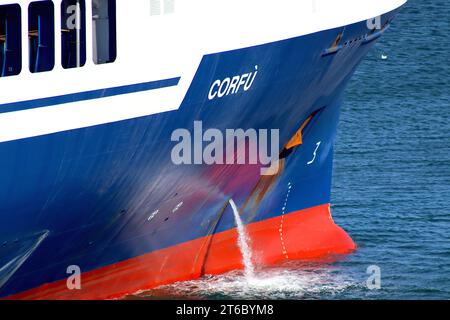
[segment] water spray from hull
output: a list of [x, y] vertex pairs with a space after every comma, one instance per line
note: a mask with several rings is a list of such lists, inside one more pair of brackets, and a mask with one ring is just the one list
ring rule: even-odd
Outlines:
[[231, 198], [229, 202], [232, 208], [237, 227], [238, 235], [238, 245], [240, 249], [243, 258], [244, 270], [245, 276], [247, 280], [251, 280], [255, 278], [255, 270], [254, 266], [252, 262], [252, 253], [249, 244], [249, 238], [244, 225], [241, 219], [239, 212], [235, 203]]

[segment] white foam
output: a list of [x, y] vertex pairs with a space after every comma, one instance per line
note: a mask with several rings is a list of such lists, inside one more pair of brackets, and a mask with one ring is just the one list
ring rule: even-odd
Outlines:
[[251, 249], [249, 244], [250, 242], [246, 229], [243, 223], [236, 205], [234, 201], [230, 198], [229, 202], [232, 208], [237, 227], [238, 235], [238, 245], [240, 249], [243, 258], [244, 270], [247, 281], [253, 281], [255, 276], [254, 271], [254, 266], [252, 262], [252, 254]]
[[189, 298], [207, 298], [222, 297], [236, 299], [300, 299], [332, 297], [349, 289], [359, 285], [355, 280], [348, 276], [341, 274], [338, 269], [332, 267], [327, 265], [323, 266], [306, 266], [300, 263], [296, 263], [290, 266], [282, 266], [258, 270], [257, 276], [249, 280], [242, 271], [234, 271], [223, 275], [215, 276], [208, 276], [198, 280], [182, 282], [160, 287], [155, 290], [148, 291], [140, 294], [141, 297], [148, 298], [163, 296]]

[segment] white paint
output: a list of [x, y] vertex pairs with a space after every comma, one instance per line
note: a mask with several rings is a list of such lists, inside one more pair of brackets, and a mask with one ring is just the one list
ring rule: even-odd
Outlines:
[[290, 194], [292, 188], [292, 184], [290, 181], [288, 184], [288, 189], [283, 206], [282, 211], [280, 225], [279, 231], [280, 235], [280, 237], [282, 252], [286, 259], [289, 259], [289, 257], [285, 242], [284, 235], [284, 220], [286, 212], [287, 205]]
[[232, 77], [228, 77], [222, 80], [218, 79], [219, 80], [214, 81], [210, 88], [208, 96], [208, 100], [213, 100], [217, 98], [221, 98], [225, 96], [237, 94], [242, 90], [247, 91], [251, 88], [258, 73], [258, 66], [256, 65], [253, 71], [249, 73], [245, 73], [241, 75], [237, 75]]
[[163, 88], [157, 93], [150, 91], [99, 99], [94, 102], [78, 102], [41, 108], [27, 110], [0, 114], [0, 142], [8, 141], [37, 136], [74, 129], [92, 126], [102, 123], [110, 123], [126, 119], [130, 119], [165, 111], [173, 110], [173, 106], [170, 102], [174, 88]]
[[154, 211], [148, 218], [147, 221], [150, 221], [154, 219], [159, 212], [159, 210]]
[[313, 153], [313, 159], [306, 164], [311, 165], [315, 162], [317, 155], [318, 150], [322, 142], [320, 140], [318, 143], [317, 141], [316, 147]]
[[[111, 64], [95, 65], [93, 61], [91, 9], [91, 0], [86, 0], [86, 11], [87, 61], [84, 67], [65, 70], [61, 67], [60, 52], [61, 48], [59, 31], [60, 1], [55, 1], [55, 69], [50, 72], [31, 74], [28, 68], [28, 30], [27, 10], [30, 0], [19, 0], [22, 10], [22, 74], [0, 79], [0, 104], [29, 100], [170, 78], [181, 76], [180, 84], [176, 87], [83, 102], [4, 114], [0, 114], [0, 142], [7, 141], [134, 118], [178, 109], [190, 85], [202, 58], [206, 54], [252, 46], [294, 37], [370, 19], [392, 10], [404, 4], [406, 0], [302, 0], [279, 0], [275, 6], [273, 0], [191, 0], [177, 1], [173, 15], [149, 16], [149, 0], [133, 0], [131, 6], [129, 1], [117, 0], [117, 47], [118, 53], [116, 62]], [[0, 0], [0, 5], [11, 3], [5, 0]]]
[[172, 211], [172, 213], [174, 213], [180, 209], [183, 205], [183, 202], [181, 202], [178, 204], [177, 205]]

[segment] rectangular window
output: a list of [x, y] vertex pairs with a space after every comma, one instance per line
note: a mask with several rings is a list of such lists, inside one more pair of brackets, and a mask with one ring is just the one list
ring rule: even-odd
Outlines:
[[61, 24], [62, 28], [61, 33], [62, 67], [66, 69], [84, 66], [86, 59], [86, 21], [85, 0], [63, 0], [61, 7]]
[[117, 54], [116, 39], [116, 0], [92, 0], [93, 20], [93, 56], [95, 64], [101, 64], [114, 62]]
[[21, 7], [17, 4], [12, 4], [10, 5], [1, 5], [0, 8], [0, 77], [4, 77], [8, 76], [17, 75], [21, 72], [22, 64], [22, 56], [21, 52], [22, 48], [21, 41]]
[[54, 66], [55, 55], [54, 12], [54, 6], [52, 1], [36, 1], [29, 4], [29, 22], [28, 26], [29, 36], [29, 68], [32, 73], [48, 71], [52, 70]]

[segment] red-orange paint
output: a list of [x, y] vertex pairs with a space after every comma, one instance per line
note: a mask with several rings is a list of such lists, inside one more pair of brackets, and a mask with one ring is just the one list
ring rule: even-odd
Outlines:
[[[82, 289], [73, 291], [67, 289], [65, 280], [47, 284], [23, 293], [8, 297], [8, 299], [114, 299], [169, 283], [199, 278], [203, 274], [219, 274], [243, 267], [241, 260], [241, 254], [237, 245], [237, 231], [235, 229], [198, 239], [154, 252], [88, 272], [82, 274]], [[248, 225], [247, 231], [251, 240], [254, 262], [258, 265], [270, 265], [287, 259], [283, 251], [280, 236], [280, 223], [283, 218], [283, 242], [290, 260], [311, 259], [325, 257], [330, 254], [344, 254], [349, 253], [356, 249], [356, 245], [343, 229], [334, 223], [329, 212], [329, 205], [324, 205], [288, 214]]]

